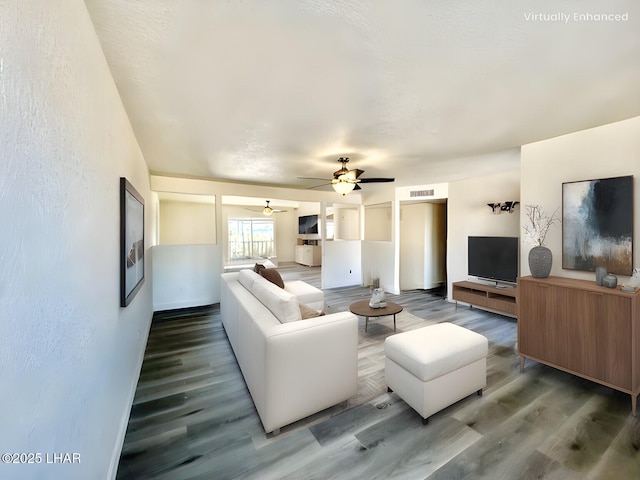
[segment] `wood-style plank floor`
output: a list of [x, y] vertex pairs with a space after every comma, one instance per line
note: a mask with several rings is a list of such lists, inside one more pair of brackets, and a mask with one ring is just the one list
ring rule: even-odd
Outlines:
[[[436, 414], [423, 426], [418, 415], [393, 393], [387, 393], [384, 379], [382, 341], [394, 331], [391, 317], [370, 320], [367, 333], [360, 318], [359, 371], [359, 394], [348, 402], [283, 428], [280, 436], [265, 435], [220, 321], [219, 306], [155, 314], [118, 470], [118, 479], [487, 479], [640, 479], [640, 421], [630, 415], [630, 396], [528, 360], [523, 374], [519, 372], [519, 359], [515, 350], [517, 322], [513, 319], [466, 307], [456, 308], [444, 300], [441, 292], [412, 291], [387, 298], [406, 307], [397, 322], [399, 332], [431, 323], [449, 321], [483, 334], [489, 339], [488, 384], [482, 397], [473, 395]], [[348, 309], [350, 303], [370, 296], [367, 288], [353, 287], [324, 290], [328, 312]], [[286, 264], [278, 267], [285, 279], [302, 279], [319, 287], [319, 269]]]

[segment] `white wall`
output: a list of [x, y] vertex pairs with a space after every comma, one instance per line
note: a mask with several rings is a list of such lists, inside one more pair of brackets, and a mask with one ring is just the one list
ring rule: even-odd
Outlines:
[[449, 183], [447, 249], [447, 267], [448, 297], [451, 302], [451, 282], [467, 280], [467, 237], [471, 235], [502, 236], [520, 237], [520, 205], [512, 214], [504, 213], [495, 216], [487, 203], [520, 200], [520, 170], [510, 170], [493, 175]]
[[[97, 479], [114, 478], [152, 316], [151, 252], [148, 243], [154, 236], [155, 203], [151, 199], [148, 172], [104, 58], [83, 1], [47, 2], [32, 0], [8, 0], [2, 3], [0, 23], [0, 216], [3, 225], [0, 231], [0, 366], [0, 451], [5, 452], [78, 452], [81, 464], [54, 465], [48, 464], [12, 465], [0, 464], [0, 478], [38, 478]], [[119, 177], [125, 176], [146, 200], [146, 282], [128, 308], [119, 307]]]
[[185, 201], [161, 200], [159, 210], [160, 216], [159, 241], [160, 245], [179, 245], [216, 244], [216, 230], [215, 205], [210, 203], [200, 203]]
[[334, 205], [334, 238], [337, 240], [360, 240], [361, 236], [361, 230], [360, 211], [359, 207], [336, 205]]
[[391, 241], [393, 229], [392, 226], [392, 213], [391, 202], [386, 202], [382, 204], [370, 205], [365, 206], [364, 211], [365, 218], [364, 221], [364, 239], [368, 241]]
[[380, 282], [380, 287], [389, 292], [394, 292], [394, 274], [395, 270], [394, 259], [394, 243], [390, 242], [374, 241], [363, 241], [361, 246], [362, 252], [362, 263], [363, 285], [368, 286], [372, 285], [372, 278], [379, 278]]
[[322, 288], [334, 288], [343, 286], [362, 285], [361, 252], [361, 241], [357, 240], [350, 241], [344, 240], [330, 241], [324, 243], [321, 276]]
[[[521, 193], [522, 205], [539, 204], [548, 212], [553, 212], [557, 207], [560, 215], [562, 206], [562, 183], [567, 182], [630, 175], [634, 175], [634, 205], [629, 207], [634, 210], [634, 237], [636, 245], [640, 238], [640, 223], [638, 213], [640, 209], [640, 195], [638, 191], [638, 177], [640, 173], [640, 116], [631, 119], [523, 146], [522, 151], [522, 188]], [[553, 255], [552, 275], [593, 280], [594, 273], [562, 269], [562, 227], [556, 224], [549, 232], [546, 243]], [[530, 274], [527, 258], [531, 245], [521, 244], [521, 276]], [[640, 250], [634, 247], [634, 266], [640, 266]], [[523, 208], [520, 212], [522, 223], [527, 222]], [[627, 281], [629, 277], [619, 276], [619, 282]]]
[[215, 304], [220, 301], [220, 275], [222, 271], [221, 254], [221, 245], [158, 245], [153, 247], [153, 311], [158, 311]]
[[395, 270], [394, 265], [393, 220], [393, 201], [364, 206], [364, 239], [361, 243], [363, 285], [368, 286], [372, 285], [374, 277], [379, 279], [380, 287], [387, 291], [393, 291]]

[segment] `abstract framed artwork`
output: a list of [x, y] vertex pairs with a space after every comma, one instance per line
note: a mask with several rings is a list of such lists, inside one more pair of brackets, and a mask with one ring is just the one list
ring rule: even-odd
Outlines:
[[120, 241], [121, 297], [120, 302], [122, 308], [129, 305], [144, 283], [144, 199], [130, 183], [122, 176], [120, 182]]
[[610, 274], [631, 275], [633, 267], [633, 175], [602, 179], [562, 183], [562, 268], [585, 271], [595, 271], [595, 267], [605, 267]]

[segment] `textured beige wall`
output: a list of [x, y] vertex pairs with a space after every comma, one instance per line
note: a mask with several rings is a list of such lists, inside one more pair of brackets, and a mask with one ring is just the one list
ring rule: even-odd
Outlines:
[[[83, 1], [48, 2], [33, 0], [6, 0], [0, 4], [0, 216], [2, 223], [0, 230], [0, 384], [1, 452], [80, 453], [81, 464], [53, 465], [49, 464], [15, 465], [0, 464], [0, 478], [106, 479], [114, 477], [152, 315], [149, 242], [153, 238], [154, 204], [150, 196], [148, 172]], [[119, 307], [119, 177], [125, 176], [146, 199], [146, 282], [128, 308]]]
[[519, 207], [513, 214], [503, 213], [495, 216], [487, 203], [510, 201], [520, 201], [520, 169], [515, 169], [508, 171], [483, 177], [474, 178], [449, 184], [447, 248], [447, 275], [449, 300], [451, 301], [452, 282], [468, 279], [468, 259], [467, 252], [468, 236], [505, 236], [520, 237], [520, 222]]
[[164, 245], [213, 244], [217, 243], [216, 238], [216, 228], [215, 205], [210, 203], [202, 203], [175, 201], [168, 201], [160, 200], [160, 227], [159, 244]]
[[[640, 174], [640, 116], [624, 121], [618, 122], [531, 144], [522, 147], [522, 204], [539, 204], [549, 212], [553, 212], [557, 207], [560, 215], [562, 208], [562, 182], [568, 182], [630, 175], [634, 175], [634, 205], [629, 207], [635, 212], [634, 225], [634, 238], [637, 242], [640, 237], [640, 223], [637, 212], [640, 212], [640, 196], [638, 192], [638, 178]], [[553, 256], [552, 275], [594, 280], [594, 273], [562, 269], [562, 229], [559, 224], [550, 229], [547, 237], [546, 246], [551, 249]], [[529, 275], [528, 255], [531, 245], [521, 244], [521, 275]], [[634, 266], [640, 266], [640, 249], [634, 248]], [[629, 277], [618, 276], [619, 282], [627, 281]], [[521, 221], [525, 223], [524, 210], [521, 210]]]

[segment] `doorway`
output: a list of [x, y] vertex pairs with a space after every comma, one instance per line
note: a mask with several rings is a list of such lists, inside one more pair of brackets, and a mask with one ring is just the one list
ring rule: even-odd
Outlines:
[[400, 206], [400, 290], [431, 290], [446, 297], [447, 273], [446, 269], [447, 241], [447, 205], [446, 200], [432, 202], [403, 202]]

